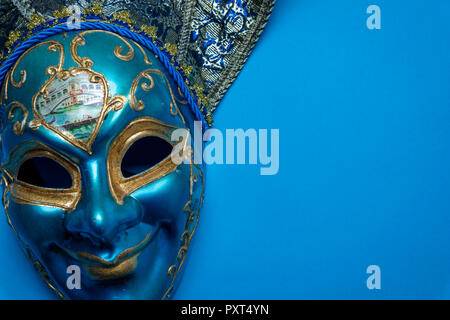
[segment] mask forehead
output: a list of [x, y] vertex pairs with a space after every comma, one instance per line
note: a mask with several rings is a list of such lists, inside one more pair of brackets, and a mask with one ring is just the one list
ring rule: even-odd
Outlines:
[[[104, 31], [90, 30], [92, 31], [77, 31], [55, 36], [25, 52], [11, 70], [3, 89], [3, 102], [6, 106], [3, 118], [4, 132], [4, 140], [12, 141], [4, 147], [11, 149], [17, 143], [31, 136], [51, 145], [67, 150], [69, 154], [82, 154], [79, 149], [89, 153], [95, 152], [95, 148], [102, 148], [106, 145], [134, 119], [142, 117], [151, 117], [175, 127], [185, 127], [188, 108], [184, 98], [168, 73], [153, 53], [134, 42], [117, 35]], [[20, 130], [16, 130], [16, 123], [20, 123]], [[89, 142], [88, 148], [83, 148]]]

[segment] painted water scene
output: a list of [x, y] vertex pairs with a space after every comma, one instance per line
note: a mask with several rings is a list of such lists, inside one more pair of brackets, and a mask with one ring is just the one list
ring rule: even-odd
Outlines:
[[103, 86], [99, 83], [93, 83], [89, 81], [89, 74], [82, 73], [61, 81], [57, 79], [48, 87], [48, 94], [45, 96], [41, 95], [37, 100], [36, 107], [38, 111], [47, 123], [58, 128], [59, 130], [69, 132], [78, 139], [83, 141], [87, 141], [99, 118], [103, 106], [104, 92]]

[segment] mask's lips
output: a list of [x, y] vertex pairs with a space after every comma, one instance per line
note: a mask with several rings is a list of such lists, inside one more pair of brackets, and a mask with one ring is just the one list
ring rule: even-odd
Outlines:
[[61, 248], [66, 254], [75, 260], [80, 262], [84, 268], [92, 278], [99, 279], [114, 279], [128, 274], [134, 270], [137, 265], [137, 259], [139, 255], [152, 241], [160, 229], [160, 225], [158, 225], [156, 229], [146, 235], [146, 237], [137, 245], [124, 250], [111, 261], [106, 260], [95, 255], [85, 252], [75, 252], [69, 249], [62, 247]]

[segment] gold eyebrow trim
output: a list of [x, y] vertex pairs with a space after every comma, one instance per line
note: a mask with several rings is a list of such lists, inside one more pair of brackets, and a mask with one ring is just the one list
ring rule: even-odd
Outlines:
[[[121, 166], [122, 160], [126, 152], [135, 141], [148, 136], [154, 136], [159, 137], [167, 141], [173, 146], [173, 142], [170, 140], [172, 132], [178, 128], [165, 123], [150, 117], [143, 117], [135, 120], [128, 124], [126, 128], [119, 134], [112, 144], [108, 152], [107, 161], [107, 167], [110, 191], [112, 196], [119, 205], [123, 204], [123, 199], [130, 194], [137, 190], [154, 181], [158, 180], [174, 171], [179, 166], [172, 161], [172, 159], [170, 155], [155, 166], [141, 173], [131, 177], [125, 178], [122, 173]], [[183, 143], [186, 148], [187, 138]]]
[[[11, 177], [12, 182], [10, 191], [14, 202], [24, 204], [46, 206], [59, 208], [69, 212], [73, 211], [76, 207], [81, 197], [81, 173], [78, 167], [73, 163], [49, 147], [39, 142], [36, 141], [28, 147], [25, 143], [15, 148], [11, 153], [11, 157], [8, 163], [3, 166], [3, 170]], [[72, 187], [65, 189], [47, 188], [35, 186], [17, 179], [18, 169], [25, 161], [35, 157], [47, 157], [57, 162], [65, 168], [71, 176], [72, 182]], [[27, 148], [24, 151], [21, 147]]]

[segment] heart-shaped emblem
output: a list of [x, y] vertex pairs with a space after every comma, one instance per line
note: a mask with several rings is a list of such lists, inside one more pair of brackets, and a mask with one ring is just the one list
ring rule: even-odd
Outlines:
[[112, 109], [117, 110], [124, 106], [126, 102], [126, 97], [118, 95], [110, 99], [109, 94], [108, 83], [103, 75], [94, 71], [89, 68], [77, 67], [73, 67], [68, 70], [62, 69], [49, 78], [33, 98], [33, 110], [35, 118], [33, 125], [36, 127], [42, 125], [47, 128], [58, 134], [69, 142], [91, 154], [91, 147], [97, 135], [106, 114]]

